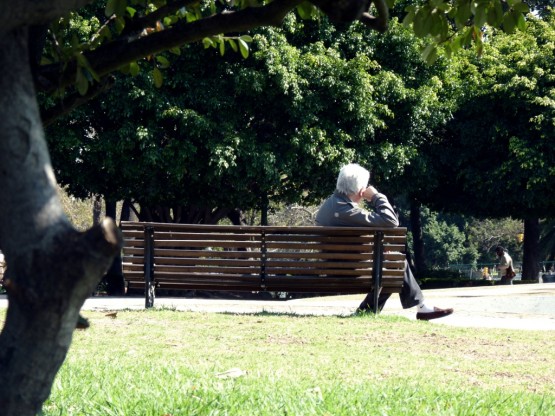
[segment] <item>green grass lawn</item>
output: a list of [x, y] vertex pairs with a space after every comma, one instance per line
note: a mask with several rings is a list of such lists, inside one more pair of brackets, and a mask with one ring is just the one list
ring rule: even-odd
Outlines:
[[101, 312], [85, 312], [91, 323], [91, 329], [76, 332], [69, 354], [55, 381], [51, 396], [44, 406], [44, 415], [173, 415], [545, 415], [551, 415], [555, 406], [555, 345], [553, 332], [455, 328], [391, 316], [323, 317], [262, 314], [248, 315], [179, 312], [168, 310], [120, 311], [114, 319]]

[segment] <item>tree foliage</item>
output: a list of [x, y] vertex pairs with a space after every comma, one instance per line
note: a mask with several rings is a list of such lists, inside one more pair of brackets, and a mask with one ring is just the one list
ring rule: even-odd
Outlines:
[[[260, 208], [265, 199], [272, 203], [316, 203], [332, 190], [338, 166], [348, 161], [357, 160], [371, 165], [377, 178], [386, 178], [400, 170], [414, 154], [413, 148], [422, 138], [422, 130], [428, 129], [425, 118], [440, 107], [435, 92], [441, 87], [419, 58], [417, 47], [407, 30], [395, 23], [385, 42], [355, 26], [341, 31], [325, 23], [299, 22], [292, 15], [285, 21], [284, 30], [266, 29], [253, 33], [250, 58], [244, 62], [236, 53], [220, 55], [219, 51], [191, 46], [172, 58], [166, 73], [169, 77], [162, 90], [155, 88], [147, 71], [141, 71], [134, 77], [119, 76], [109, 92], [73, 113], [49, 129], [49, 139], [58, 176], [76, 195], [101, 194], [112, 200], [132, 199], [144, 206], [197, 206], [212, 209], [219, 207]], [[415, 81], [416, 65], [423, 70], [419, 77], [424, 86]], [[191, 221], [190, 217], [182, 215], [180, 221]], [[407, 60], [406, 65], [392, 63]]]
[[527, 32], [518, 37], [510, 36], [498, 32], [492, 33], [486, 47], [487, 53], [481, 58], [469, 56], [467, 60], [460, 61], [458, 68], [463, 87], [459, 107], [442, 136], [424, 150], [426, 167], [442, 180], [436, 181], [421, 197], [423, 202], [478, 216], [523, 218], [530, 217], [551, 217], [555, 206], [555, 199], [551, 191], [555, 184], [555, 158], [553, 128], [555, 113], [553, 86], [555, 71], [553, 56], [555, 33], [552, 19], [547, 21], [531, 19]]
[[404, 24], [411, 25], [417, 37], [427, 38], [429, 42], [422, 52], [424, 59], [428, 62], [434, 62], [438, 55], [438, 45], [449, 56], [475, 44], [478, 54], [482, 54], [484, 46], [484, 39], [489, 27], [500, 28], [508, 34], [514, 33], [517, 29], [522, 31], [526, 29], [526, 15], [530, 10], [529, 5], [521, 0], [481, 0], [477, 1], [467, 0], [448, 1], [438, 0], [430, 0], [408, 5], [405, 10], [407, 13], [404, 19]]

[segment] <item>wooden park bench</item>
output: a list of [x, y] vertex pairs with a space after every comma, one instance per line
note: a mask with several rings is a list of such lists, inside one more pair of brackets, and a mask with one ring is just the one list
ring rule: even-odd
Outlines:
[[[376, 285], [382, 292], [399, 293], [402, 285], [405, 263], [406, 228], [375, 228], [303, 226], [294, 227], [280, 226], [247, 226], [201, 225], [139, 222], [122, 222], [121, 227], [124, 236], [123, 261], [124, 278], [129, 289], [145, 289], [145, 307], [153, 307], [156, 289], [196, 291], [271, 292], [337, 294], [369, 293]], [[374, 291], [376, 298], [380, 291]]]

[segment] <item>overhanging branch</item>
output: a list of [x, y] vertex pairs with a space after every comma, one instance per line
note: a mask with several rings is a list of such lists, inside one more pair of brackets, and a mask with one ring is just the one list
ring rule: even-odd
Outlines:
[[[95, 72], [100, 77], [112, 72], [125, 65], [149, 55], [155, 54], [176, 47], [201, 40], [206, 37], [212, 36], [223, 33], [238, 32], [244, 32], [260, 26], [275, 26], [280, 25], [284, 16], [304, 0], [276, 0], [264, 6], [217, 14], [191, 23], [181, 22], [171, 28], [132, 40], [127, 37], [105, 44], [95, 50], [85, 53], [86, 58]], [[58, 88], [66, 87], [75, 81], [76, 65], [74, 61], [67, 64], [62, 72], [60, 64], [51, 65], [41, 68], [39, 78], [42, 82], [36, 87], [43, 91], [51, 92]]]
[[122, 34], [125, 35], [139, 31], [141, 31], [146, 28], [155, 26], [157, 21], [162, 21], [165, 17], [175, 13], [181, 8], [191, 6], [198, 3], [198, 0], [175, 0], [173, 1], [169, 0], [166, 5], [159, 8], [155, 11], [146, 15], [130, 20], [126, 25]]

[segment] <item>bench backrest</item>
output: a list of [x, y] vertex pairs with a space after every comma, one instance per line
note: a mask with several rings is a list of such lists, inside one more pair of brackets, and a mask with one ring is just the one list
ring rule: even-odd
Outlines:
[[[406, 228], [329, 227], [237, 226], [131, 222], [122, 222], [121, 227], [124, 236], [123, 263], [124, 276], [130, 288], [145, 288], [145, 280], [151, 279], [156, 287], [169, 289], [296, 292], [368, 293], [373, 287], [374, 273], [380, 272], [381, 285], [384, 292], [398, 292], [401, 286], [405, 265]], [[377, 263], [380, 270], [375, 270]]]

